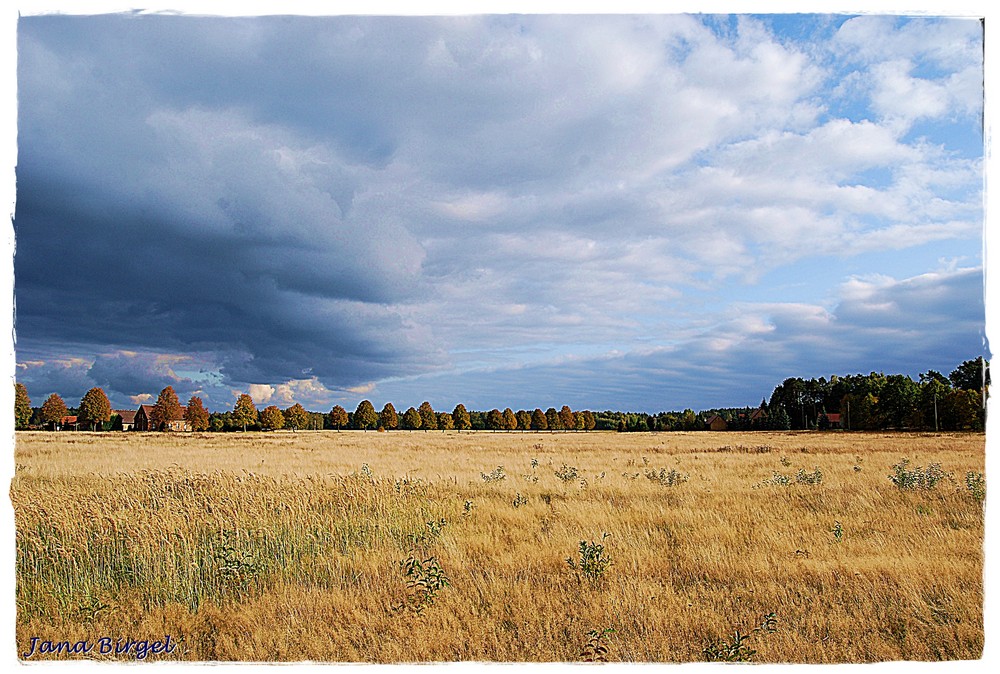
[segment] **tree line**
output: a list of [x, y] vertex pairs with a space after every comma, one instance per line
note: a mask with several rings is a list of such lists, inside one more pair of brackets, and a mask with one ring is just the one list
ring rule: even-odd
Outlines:
[[766, 407], [787, 417], [785, 424], [789, 429], [822, 429], [829, 426], [829, 414], [839, 414], [842, 427], [855, 430], [913, 429], [918, 430], [983, 430], [985, 426], [985, 405], [989, 384], [989, 362], [980, 357], [962, 363], [946, 377], [933, 369], [921, 374], [917, 380], [901, 374], [870, 373], [814, 379], [788, 378], [775, 388]]
[[[568, 405], [557, 409], [469, 411], [460, 403], [450, 412], [438, 412], [426, 401], [399, 414], [391, 402], [377, 412], [370, 400], [363, 400], [352, 413], [337, 404], [327, 413], [309, 411], [297, 402], [284, 410], [273, 404], [259, 410], [249, 393], [239, 395], [232, 411], [208, 412], [200, 397], [192, 396], [183, 407], [172, 385], [162, 389], [149, 415], [151, 429], [164, 428], [168, 422], [184, 420], [191, 430], [222, 432], [257, 430], [396, 430], [587, 431], [591, 430], [644, 431], [703, 430], [707, 419], [717, 414], [726, 421], [728, 430], [822, 430], [831, 426], [831, 415], [839, 415], [839, 426], [851, 430], [878, 430], [891, 429], [982, 430], [985, 426], [985, 400], [989, 384], [989, 362], [981, 358], [965, 361], [947, 376], [933, 370], [921, 374], [916, 382], [907, 375], [876, 373], [803, 379], [789, 377], [775, 388], [769, 400], [762, 400], [757, 412], [748, 407], [659, 413], [573, 411]], [[68, 415], [75, 415], [79, 425], [94, 431], [122, 428], [103, 389], [96, 387], [86, 392], [77, 408], [69, 408], [57, 393], [52, 393], [41, 407], [33, 408], [25, 385], [15, 382], [15, 428], [22, 429], [52, 426]]]
[[589, 411], [575, 412], [565, 405], [557, 412], [556, 408], [514, 411], [509, 407], [501, 411], [495, 408], [488, 411], [469, 411], [461, 402], [450, 412], [436, 412], [427, 400], [417, 408], [410, 407], [400, 415], [391, 403], [386, 403], [380, 412], [376, 412], [371, 402], [364, 399], [353, 413], [338, 405], [331, 410], [329, 417], [331, 426], [337, 429], [350, 428], [365, 430], [378, 429], [386, 431], [398, 429], [411, 430], [480, 430], [503, 431], [526, 430], [592, 430], [595, 426], [595, 416]]
[[652, 414], [607, 411], [597, 415], [597, 428], [624, 431], [657, 431], [702, 430], [707, 420], [716, 415], [725, 420], [727, 430], [742, 431], [765, 430], [825, 430], [835, 426], [849, 430], [939, 430], [944, 431], [981, 430], [985, 428], [985, 401], [990, 383], [989, 362], [980, 357], [964, 361], [947, 376], [933, 370], [920, 374], [917, 380], [902, 374], [869, 373], [804, 379], [799, 377], [788, 378], [775, 387], [769, 399], [762, 399], [758, 407], [722, 408], [706, 409], [697, 414], [690, 410]]

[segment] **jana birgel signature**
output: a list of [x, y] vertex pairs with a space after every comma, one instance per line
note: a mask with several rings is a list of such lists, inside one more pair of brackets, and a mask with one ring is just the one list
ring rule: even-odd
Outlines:
[[110, 637], [102, 637], [93, 641], [83, 640], [75, 642], [46, 640], [38, 637], [31, 637], [30, 650], [21, 654], [21, 658], [28, 659], [35, 655], [54, 654], [77, 655], [103, 655], [130, 656], [137, 660], [144, 660], [148, 655], [163, 653], [170, 654], [177, 648], [177, 641], [167, 634], [162, 640], [136, 640], [124, 638], [114, 639]]

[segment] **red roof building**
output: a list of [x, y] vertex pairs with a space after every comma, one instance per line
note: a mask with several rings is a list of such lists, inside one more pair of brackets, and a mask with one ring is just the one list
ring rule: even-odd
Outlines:
[[112, 410], [112, 414], [118, 416], [119, 420], [115, 422], [113, 430], [117, 430], [128, 431], [133, 429], [137, 412], [136, 410]]

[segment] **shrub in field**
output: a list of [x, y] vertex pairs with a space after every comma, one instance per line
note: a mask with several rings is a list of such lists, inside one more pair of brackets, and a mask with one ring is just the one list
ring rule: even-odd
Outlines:
[[801, 484], [807, 484], [814, 485], [822, 483], [822, 474], [819, 468], [817, 466], [812, 472], [808, 473], [803, 469], [799, 470], [796, 475], [796, 483]]
[[606, 572], [612, 563], [611, 557], [606, 556], [604, 542], [611, 534], [604, 532], [599, 542], [581, 540], [579, 546], [579, 560], [574, 560], [571, 556], [566, 560], [569, 567], [575, 571], [579, 578], [581, 574], [589, 580], [594, 581], [599, 580]]
[[925, 468], [918, 466], [912, 469], [908, 468], [909, 460], [904, 458], [898, 463], [893, 465], [893, 474], [887, 477], [901, 490], [924, 489], [932, 489], [943, 480], [951, 476], [942, 469], [941, 463], [931, 463]]
[[830, 530], [833, 535], [836, 542], [838, 543], [842, 541], [843, 533], [843, 529], [842, 525], [840, 521], [835, 521], [834, 525]]
[[570, 482], [575, 480], [579, 477], [578, 468], [563, 464], [561, 468], [555, 472], [556, 477], [565, 482]]
[[512, 504], [515, 509], [519, 507], [528, 503], [527, 497], [522, 495], [518, 492]]
[[[808, 472], [803, 469], [798, 470], [794, 478], [794, 484], [817, 485], [822, 484], [822, 472], [817, 466], [812, 472]], [[772, 477], [755, 486], [767, 486], [771, 485], [784, 486], [790, 486], [793, 482], [793, 477], [782, 474], [776, 471], [772, 471]]]
[[778, 471], [772, 471], [772, 476], [769, 480], [765, 480], [762, 485], [769, 485], [788, 486], [791, 482], [790, 478], [787, 476], [777, 472]]
[[646, 470], [645, 475], [650, 481], [657, 482], [664, 486], [674, 486], [683, 482], [688, 482], [689, 476], [681, 473], [674, 469], [667, 470], [662, 467], [658, 472], [653, 470]]
[[580, 660], [584, 662], [607, 662], [607, 656], [609, 649], [607, 642], [607, 636], [615, 631], [612, 627], [600, 631], [591, 629], [588, 633], [588, 639], [581, 651], [580, 656]]
[[970, 471], [966, 473], [965, 480], [966, 488], [976, 501], [984, 501], [986, 494], [986, 489], [985, 480], [983, 474], [976, 472]]
[[710, 642], [703, 651], [707, 661], [728, 662], [750, 662], [757, 651], [747, 646], [747, 641], [760, 634], [768, 634], [776, 632], [777, 615], [773, 612], [763, 616], [761, 623], [748, 634], [741, 633], [737, 628], [730, 637]]
[[507, 478], [503, 466], [497, 466], [491, 473], [481, 473], [481, 476], [484, 482], [489, 483], [502, 481]]
[[223, 595], [241, 597], [248, 592], [255, 578], [263, 572], [263, 565], [255, 553], [255, 546], [244, 537], [233, 531], [223, 531], [221, 538], [215, 541], [216, 545], [213, 555], [214, 569], [218, 585]]
[[437, 559], [433, 556], [422, 560], [412, 554], [408, 558], [398, 563], [407, 581], [406, 585], [408, 594], [403, 602], [395, 608], [399, 610], [408, 609], [420, 616], [425, 609], [433, 604], [439, 592], [445, 587], [449, 586], [450, 582]]

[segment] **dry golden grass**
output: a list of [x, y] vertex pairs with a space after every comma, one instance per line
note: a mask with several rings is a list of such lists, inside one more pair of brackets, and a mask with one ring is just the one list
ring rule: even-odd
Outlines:
[[[304, 432], [261, 434], [18, 434], [12, 495], [17, 529], [17, 648], [28, 653], [33, 637], [54, 642], [116, 638], [171, 639], [180, 645], [165, 659], [264, 661], [578, 661], [591, 630], [615, 629], [606, 638], [609, 660], [680, 662], [703, 660], [706, 646], [752, 628], [772, 611], [778, 620], [775, 633], [750, 633], [754, 662], [857, 662], [980, 658], [983, 647], [983, 508], [966, 486], [965, 473], [984, 471], [984, 435], [813, 433], [553, 433]], [[451, 582], [419, 614], [402, 606], [413, 595], [399, 564], [410, 555], [437, 560]], [[887, 477], [904, 457], [915, 467], [937, 463], [954, 476], [931, 489], [900, 490]], [[579, 562], [581, 541], [602, 541], [613, 564], [596, 579], [573, 571], [566, 558]], [[661, 473], [688, 478], [670, 486], [650, 478]], [[795, 481], [800, 470], [806, 478], [820, 470], [818, 485]], [[483, 480], [500, 465], [505, 479]], [[775, 484], [775, 472], [790, 479], [788, 485]]]

